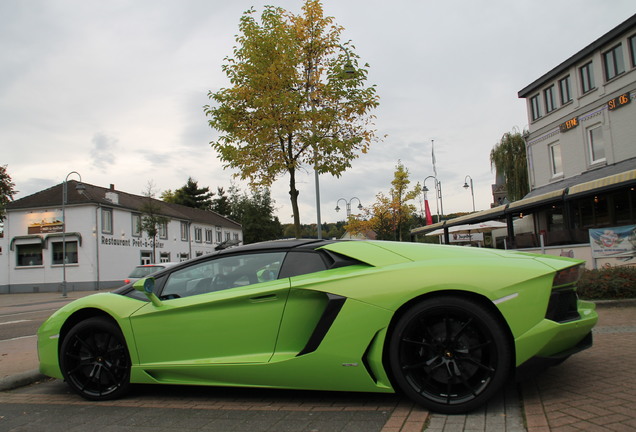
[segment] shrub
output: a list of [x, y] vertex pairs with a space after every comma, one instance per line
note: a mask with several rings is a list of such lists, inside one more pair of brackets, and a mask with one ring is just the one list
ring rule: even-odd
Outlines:
[[593, 270], [585, 270], [578, 284], [578, 295], [583, 299], [597, 300], [602, 299], [619, 299], [636, 298], [636, 267], [623, 266], [625, 267], [611, 267]]

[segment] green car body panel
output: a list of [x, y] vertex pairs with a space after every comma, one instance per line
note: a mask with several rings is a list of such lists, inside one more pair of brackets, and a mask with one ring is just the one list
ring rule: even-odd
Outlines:
[[[188, 297], [149, 301], [113, 293], [96, 294], [76, 300], [54, 313], [38, 330], [38, 347], [41, 373], [63, 379], [59, 363], [61, 341], [72, 326], [84, 317], [99, 314], [113, 320], [121, 330], [130, 356], [130, 382], [138, 383], [190, 384], [378, 392], [394, 392], [386, 363], [387, 342], [396, 320], [412, 305], [424, 299], [443, 294], [462, 296], [481, 304], [495, 316], [507, 333], [514, 349], [514, 364], [518, 366], [535, 356], [549, 357], [569, 350], [587, 336], [598, 319], [593, 303], [577, 301], [579, 318], [566, 322], [556, 322], [545, 318], [556, 272], [581, 264], [576, 260], [495, 250], [407, 243], [349, 241], [324, 244], [321, 249], [358, 260], [357, 264]], [[335, 305], [335, 312], [326, 332], [313, 348], [308, 348], [313, 335], [326, 319], [324, 311]]]

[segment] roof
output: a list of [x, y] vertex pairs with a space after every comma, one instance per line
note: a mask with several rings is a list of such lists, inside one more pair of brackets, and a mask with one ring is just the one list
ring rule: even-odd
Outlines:
[[[114, 189], [113, 184], [109, 189], [85, 183], [82, 183], [85, 188], [82, 194], [76, 188], [79, 183], [75, 180], [69, 180], [67, 184], [67, 195], [66, 206], [89, 205], [94, 205], [131, 210], [139, 213], [149, 199], [157, 205], [159, 209], [158, 213], [169, 218], [209, 224], [214, 225], [242, 229], [240, 224], [213, 211], [203, 210], [166, 202], [152, 198], [131, 194]], [[48, 207], [61, 206], [62, 202], [64, 182], [52, 187], [11, 202], [6, 205], [7, 212], [18, 210]]]
[[551, 81], [567, 70], [572, 66], [587, 58], [598, 50], [603, 48], [603, 46], [620, 37], [625, 33], [636, 27], [636, 14], [631, 17], [608, 32], [592, 43], [573, 55], [557, 66], [524, 88], [518, 92], [518, 98], [525, 98], [547, 82]]
[[526, 195], [523, 199], [531, 198], [551, 192], [568, 188], [584, 183], [595, 180], [629, 171], [636, 169], [636, 158], [632, 158], [615, 164], [605, 166], [601, 168], [584, 172], [584, 173], [561, 180], [535, 189]]

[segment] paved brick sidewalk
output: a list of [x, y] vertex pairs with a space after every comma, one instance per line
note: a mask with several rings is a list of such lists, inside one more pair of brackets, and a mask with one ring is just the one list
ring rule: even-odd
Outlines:
[[[600, 319], [596, 329], [594, 347], [574, 356], [562, 365], [543, 372], [532, 380], [521, 383], [521, 398], [514, 383], [509, 383], [505, 390], [485, 407], [467, 415], [448, 416], [430, 413], [395, 395], [272, 392], [242, 389], [204, 390], [178, 387], [159, 390], [152, 386], [133, 397], [118, 401], [97, 404], [85, 401], [73, 394], [58, 380], [0, 393], [0, 430], [40, 431], [47, 421], [64, 420], [78, 409], [78, 430], [83, 430], [82, 415], [90, 420], [113, 406], [123, 413], [131, 408], [140, 410], [134, 417], [147, 417], [152, 414], [169, 422], [170, 418], [163, 414], [164, 410], [178, 410], [172, 413], [182, 418], [192, 414], [207, 425], [207, 430], [226, 431], [231, 418], [238, 430], [260, 431], [299, 430], [317, 431], [326, 430], [351, 431], [406, 432], [426, 430], [430, 432], [490, 432], [494, 431], [563, 432], [585, 430], [636, 431], [636, 376], [633, 366], [636, 355], [636, 301], [616, 307], [602, 304], [598, 307]], [[18, 410], [23, 405], [32, 406], [30, 412], [39, 423], [33, 425]], [[16, 297], [11, 307], [26, 308], [24, 300]], [[122, 426], [129, 430], [135, 430], [123, 414]], [[23, 423], [7, 429], [10, 420]], [[0, 306], [9, 306], [6, 297]], [[20, 339], [27, 345], [29, 339]], [[179, 427], [180, 432], [190, 430]], [[13, 358], [16, 353], [10, 349]]]
[[522, 383], [522, 392], [528, 432], [613, 431], [636, 431], [636, 373], [634, 369], [636, 362], [636, 307], [616, 307], [600, 306], [599, 311], [600, 320], [594, 332], [594, 347], [576, 355], [559, 366], [551, 368], [539, 375], [536, 380]]

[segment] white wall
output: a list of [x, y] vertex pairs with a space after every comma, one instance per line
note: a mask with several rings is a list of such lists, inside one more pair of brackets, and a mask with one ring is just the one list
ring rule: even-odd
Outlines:
[[[142, 251], [152, 252], [152, 243], [145, 232], [138, 236], [133, 236], [133, 224], [132, 213], [128, 210], [112, 207], [113, 227], [112, 234], [103, 233], [101, 215], [102, 208], [92, 204], [80, 206], [66, 206], [66, 233], [80, 233], [81, 243], [78, 248], [78, 264], [66, 264], [67, 290], [111, 289], [122, 285], [124, 280], [135, 266], [140, 264]], [[4, 238], [0, 239], [1, 252], [0, 257], [0, 293], [17, 292], [60, 291], [63, 278], [63, 265], [52, 265], [53, 242], [62, 242], [60, 235], [50, 235], [42, 254], [42, 265], [17, 267], [16, 250], [10, 251], [11, 239], [28, 235], [29, 224], [44, 221], [62, 220], [62, 208], [50, 208], [39, 210], [13, 211], [9, 213], [4, 225]], [[182, 254], [192, 258], [200, 254], [212, 253], [217, 243], [216, 233], [220, 227], [223, 241], [228, 233], [232, 239], [236, 233], [242, 241], [242, 234], [240, 230], [199, 223], [189, 225], [188, 241], [181, 240], [181, 220], [171, 220], [168, 224], [168, 237], [157, 241], [156, 262], [160, 261], [161, 252], [170, 253], [170, 261], [179, 261]], [[202, 228], [202, 242], [195, 242], [194, 227]], [[210, 244], [206, 242], [205, 229], [213, 229], [213, 240]], [[29, 243], [32, 239], [15, 240], [17, 244]], [[79, 238], [68, 236], [66, 242], [73, 241]], [[44, 239], [48, 234], [39, 234]]]

